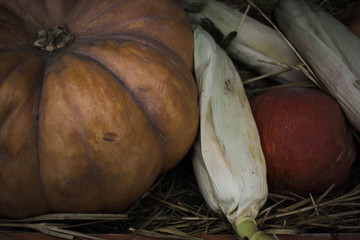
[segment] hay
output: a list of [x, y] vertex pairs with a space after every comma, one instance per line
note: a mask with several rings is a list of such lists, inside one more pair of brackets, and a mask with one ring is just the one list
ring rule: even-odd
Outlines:
[[[189, 239], [200, 240], [198, 236], [207, 235], [234, 234], [232, 227], [224, 217], [214, 214], [206, 205], [199, 191], [192, 169], [190, 158], [186, 158], [180, 165], [159, 177], [151, 190], [127, 209], [117, 214], [50, 214], [19, 220], [0, 219], [0, 232], [36, 231], [60, 237], [70, 239], [75, 236], [87, 239], [100, 239], [91, 235], [95, 233], [124, 234], [138, 234], [156, 238], [181, 239]], [[300, 197], [293, 194], [286, 196], [270, 193], [268, 200], [260, 212], [257, 221], [261, 229], [270, 234], [328, 233], [360, 233], [360, 190], [359, 177], [354, 176], [353, 185], [343, 193], [336, 196], [331, 196], [326, 192], [319, 196]]]
[[215, 215], [208, 209], [197, 187], [196, 181], [192, 172], [190, 160], [187, 158], [182, 163], [172, 170], [160, 176], [151, 190], [147, 192], [144, 196], [121, 213], [117, 214], [51, 214], [18, 220], [0, 219], [0, 230], [4, 232], [23, 231], [39, 231], [44, 233], [62, 237], [78, 236], [87, 237], [83, 234], [87, 235], [92, 233], [139, 234], [153, 237], [198, 239], [194, 235], [215, 234], [225, 234], [232, 233], [232, 229], [226, 219]]

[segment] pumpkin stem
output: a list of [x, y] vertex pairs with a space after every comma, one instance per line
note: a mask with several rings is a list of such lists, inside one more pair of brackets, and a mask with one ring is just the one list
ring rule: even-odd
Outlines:
[[52, 53], [60, 50], [68, 45], [74, 40], [74, 36], [70, 33], [68, 31], [65, 25], [58, 25], [58, 26], [50, 27], [38, 30], [36, 39], [35, 40], [33, 44], [33, 46], [37, 47], [46, 52]]

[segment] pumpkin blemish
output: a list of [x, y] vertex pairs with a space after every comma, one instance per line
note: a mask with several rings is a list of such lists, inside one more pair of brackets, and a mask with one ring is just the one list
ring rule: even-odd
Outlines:
[[106, 132], [108, 133], [104, 133], [103, 139], [104, 141], [113, 142], [117, 142], [118, 138], [118, 135], [116, 133]]

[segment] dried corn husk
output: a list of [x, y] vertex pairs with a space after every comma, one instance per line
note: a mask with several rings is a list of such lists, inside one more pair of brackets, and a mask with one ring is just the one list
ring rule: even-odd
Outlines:
[[355, 35], [344, 25], [332, 16], [322, 8], [311, 2], [306, 0], [280, 0], [275, 9], [275, 16], [279, 26], [291, 43], [310, 66], [326, 90], [338, 101], [347, 117], [354, 127], [360, 131], [360, 39]]
[[[301, 62], [294, 52], [278, 32], [262, 23], [246, 15], [219, 2], [212, 0], [179, 0], [186, 9], [190, 9], [188, 12], [191, 21], [196, 24], [201, 24], [205, 19], [209, 19], [220, 32], [225, 36], [235, 31], [237, 33], [234, 39], [232, 39], [226, 49], [230, 56], [261, 74], [268, 74], [282, 71], [287, 68], [283, 65], [292, 66], [298, 66]], [[308, 80], [303, 72], [296, 70], [290, 70], [274, 76], [274, 79], [283, 83], [302, 82]]]
[[255, 239], [273, 239], [257, 230], [255, 219], [267, 198], [266, 166], [256, 125], [239, 74], [229, 57], [214, 41], [210, 35], [199, 27], [194, 29], [195, 47], [195, 72], [200, 98], [200, 135], [195, 145], [193, 163], [196, 179], [201, 192], [210, 208], [217, 213], [225, 215], [234, 228], [236, 233], [242, 238]]

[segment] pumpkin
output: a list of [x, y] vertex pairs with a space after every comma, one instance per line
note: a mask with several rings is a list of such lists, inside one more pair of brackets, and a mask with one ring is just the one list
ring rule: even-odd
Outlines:
[[337, 101], [320, 90], [300, 87], [283, 87], [271, 89], [253, 98], [250, 103], [259, 132], [266, 163], [269, 191], [287, 195], [291, 192], [306, 197], [310, 193], [316, 195], [323, 194], [332, 184], [336, 184], [331, 193], [335, 194], [347, 187], [350, 181], [356, 156], [356, 144], [347, 121]]
[[115, 212], [126, 208], [148, 190], [159, 175], [175, 166], [182, 160], [192, 145], [198, 128], [198, 115], [197, 92], [192, 73], [193, 67], [193, 45], [192, 26], [185, 12], [175, 0], [154, 1], [142, 0], [116, 0], [112, 1], [92, 0], [49, 0], [15, 1], [0, 0], [0, 215], [15, 218], [54, 212]]

